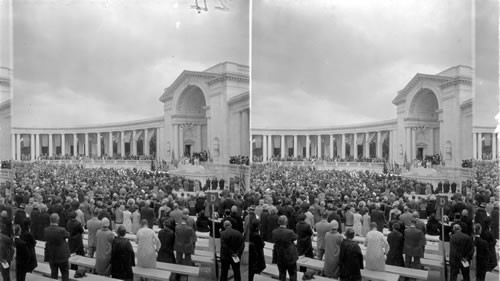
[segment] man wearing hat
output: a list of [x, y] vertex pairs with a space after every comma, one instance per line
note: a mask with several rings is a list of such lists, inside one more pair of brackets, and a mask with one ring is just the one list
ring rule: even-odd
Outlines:
[[480, 205], [480, 207], [476, 212], [474, 219], [475, 224], [476, 223], [478, 223], [481, 225], [482, 229], [485, 229], [485, 225], [484, 221], [487, 216], [488, 216], [486, 210], [485, 211], [486, 203], [484, 202], [483, 201]]
[[286, 280], [286, 273], [288, 272], [290, 281], [297, 281], [297, 265], [296, 263], [298, 258], [297, 251], [294, 241], [296, 241], [298, 237], [291, 229], [287, 229], [287, 225], [288, 221], [286, 216], [282, 215], [278, 218], [278, 223], [280, 227], [272, 231], [272, 239], [274, 243], [273, 254], [272, 262], [278, 264], [279, 276], [279, 280]]
[[387, 239], [389, 246], [389, 251], [387, 255], [386, 264], [388, 265], [401, 266], [405, 265], [403, 257], [404, 238], [401, 229], [401, 225], [399, 222], [395, 222], [392, 226], [392, 231], [388, 235]]
[[424, 254], [424, 247], [426, 243], [425, 235], [420, 229], [416, 228], [416, 219], [412, 219], [409, 228], [405, 230], [405, 234], [404, 245], [403, 253], [405, 254], [405, 266], [413, 268], [420, 269], [421, 264], [420, 263], [420, 258], [422, 258]]

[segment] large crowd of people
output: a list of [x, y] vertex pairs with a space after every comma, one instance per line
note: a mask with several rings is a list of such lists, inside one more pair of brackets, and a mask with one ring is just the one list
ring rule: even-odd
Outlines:
[[[264, 249], [265, 242], [274, 243], [272, 262], [277, 264], [281, 281], [288, 274], [291, 280], [297, 279], [297, 258], [301, 256], [324, 260], [324, 269], [321, 274], [343, 280], [361, 280], [361, 268], [383, 271], [385, 264], [407, 267], [420, 268], [420, 258], [424, 257], [425, 234], [440, 236], [449, 256], [452, 281], [461, 271], [465, 280], [469, 273], [461, 261], [471, 262], [475, 252], [477, 261], [475, 269], [478, 280], [497, 265], [495, 246], [498, 236], [498, 171], [493, 163], [480, 163], [476, 166], [474, 179], [461, 183], [459, 192], [456, 183], [445, 182], [437, 186], [384, 173], [329, 170], [318, 170], [312, 167], [271, 164], [252, 166], [249, 189], [243, 193], [233, 194], [224, 181], [210, 179], [204, 184], [163, 172], [128, 169], [83, 168], [77, 165], [60, 165], [39, 163], [15, 163], [15, 178], [10, 187], [10, 197], [0, 190], [0, 261], [17, 268], [18, 280], [23, 280], [23, 274], [36, 268], [35, 241], [47, 241], [45, 259], [51, 266], [53, 278], [59, 269], [66, 281], [69, 268], [68, 261], [70, 254], [85, 255], [96, 258], [96, 273], [129, 281], [133, 276], [132, 265], [154, 269], [157, 261], [191, 265], [197, 242], [196, 232], [208, 232], [222, 241], [220, 250], [221, 280], [227, 280], [228, 271], [231, 266], [236, 280], [241, 280], [240, 265], [245, 241], [249, 242], [249, 281], [266, 268]], [[213, 214], [204, 191], [222, 189], [220, 200], [215, 205]], [[443, 211], [436, 209], [436, 197], [437, 193], [450, 193], [451, 199]], [[136, 235], [138, 247], [135, 252], [125, 236], [128, 232]], [[365, 238], [366, 254], [362, 254], [360, 247], [353, 239], [357, 236]], [[9, 268], [0, 267], [4, 280], [8, 280]], [[83, 232], [88, 232], [88, 247], [83, 246]], [[191, 185], [198, 185], [199, 192], [187, 193]], [[161, 229], [157, 235], [152, 231], [155, 224]], [[440, 218], [444, 215], [451, 218], [450, 224]], [[15, 258], [6, 249], [17, 249]], [[390, 231], [387, 238], [382, 234], [385, 227]], [[313, 248], [313, 236], [317, 236], [317, 245]], [[446, 232], [441, 233], [442, 223]]]

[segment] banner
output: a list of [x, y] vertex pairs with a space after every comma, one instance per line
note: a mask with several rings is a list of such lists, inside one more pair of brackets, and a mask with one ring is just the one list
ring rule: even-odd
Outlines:
[[130, 131], [126, 132], [125, 131], [124, 138], [124, 142], [130, 143], [132, 135], [132, 132]]
[[262, 148], [263, 137], [261, 136], [257, 136], [254, 138], [255, 148]]
[[362, 145], [364, 141], [365, 134], [360, 134], [362, 135], [358, 135], [357, 138], [357, 145]]
[[157, 129], [148, 129], [147, 136], [147, 142], [149, 143], [153, 137], [154, 136], [156, 135]]
[[280, 148], [281, 146], [281, 136], [274, 136], [272, 137], [273, 139], [273, 147], [276, 148]]
[[135, 137], [135, 141], [142, 140], [144, 136], [144, 132], [145, 131], [141, 130], [138, 132], [136, 131]]
[[385, 142], [383, 141], [388, 137], [388, 133], [390, 132], [387, 131], [383, 131], [381, 134], [381, 142]]

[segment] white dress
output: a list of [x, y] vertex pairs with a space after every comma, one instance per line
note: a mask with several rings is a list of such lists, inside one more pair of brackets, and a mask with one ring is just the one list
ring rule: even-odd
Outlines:
[[363, 215], [362, 230], [361, 236], [365, 237], [368, 232], [370, 228], [369, 226], [371, 221], [371, 218], [369, 214], [367, 213], [366, 213]]
[[362, 222], [361, 224], [362, 216], [358, 213], [354, 213], [353, 216], [353, 229], [355, 233], [355, 235], [361, 236], [362, 232]]
[[138, 210], [136, 210], [132, 215], [132, 233], [136, 234], [140, 227], [140, 222], [141, 218], [140, 214]]
[[389, 250], [389, 246], [383, 234], [376, 230], [372, 230], [367, 233], [365, 241], [366, 251], [365, 259], [366, 265], [366, 269], [377, 271], [385, 271], [385, 255]]
[[137, 262], [137, 266], [148, 268], [156, 268], [156, 249], [160, 249], [160, 241], [156, 236], [153, 230], [147, 227], [141, 227], [137, 232], [136, 236], [137, 250], [136, 254]]
[[124, 210], [123, 213], [123, 225], [128, 233], [132, 233], [132, 213], [128, 210]]

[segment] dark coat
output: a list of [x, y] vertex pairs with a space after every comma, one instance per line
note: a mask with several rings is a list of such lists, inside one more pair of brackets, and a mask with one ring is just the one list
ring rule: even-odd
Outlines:
[[228, 228], [221, 232], [221, 243], [220, 256], [221, 260], [231, 260], [233, 254], [239, 256], [240, 258], [242, 254], [244, 249], [244, 242], [243, 238], [242, 233], [232, 228]]
[[379, 210], [373, 210], [370, 215], [371, 219], [371, 222], [375, 222], [377, 225], [377, 230], [381, 232], [383, 231], [385, 220], [384, 212]]
[[360, 248], [358, 243], [351, 240], [345, 239], [341, 242], [340, 249], [339, 267], [340, 269], [340, 279], [349, 278], [353, 280], [361, 279], [361, 269], [364, 269], [363, 262], [363, 256]]
[[278, 219], [279, 218], [277, 214], [269, 214], [268, 218], [267, 219], [266, 233], [264, 235], [263, 240], [267, 242], [271, 242], [273, 241], [273, 237], [272, 236], [275, 229], [279, 228]]
[[202, 232], [209, 232], [210, 230], [210, 221], [208, 217], [203, 215], [204, 216], [199, 216], [196, 221], [196, 227], [197, 231]]
[[474, 237], [474, 244], [476, 248], [476, 270], [479, 271], [485, 271], [485, 272], [489, 270], [488, 265], [488, 264], [490, 257], [490, 253], [487, 241], [480, 237]]
[[267, 222], [269, 218], [269, 214], [268, 210], [263, 210], [260, 216], [260, 221], [259, 228], [260, 236], [265, 240], [266, 235], [270, 235], [266, 232], [268, 232], [267, 227]]
[[40, 228], [39, 229], [39, 237], [36, 237], [36, 234], [35, 236], [36, 240], [47, 241], [46, 239], [47, 239], [44, 235], [45, 231], [44, 233], [45, 228], [50, 226], [50, 215], [46, 212], [42, 212], [44, 213], [40, 213], [37, 219]]
[[65, 239], [69, 238], [69, 233], [64, 228], [54, 225], [50, 225], [49, 227], [45, 228], [44, 235], [46, 239], [45, 252], [45, 256], [44, 261], [51, 263], [60, 263], [67, 262], [69, 258], [70, 254], [68, 245]]
[[165, 229], [160, 230], [158, 234], [158, 238], [159, 238], [161, 245], [159, 252], [158, 251], [157, 261], [162, 262], [172, 263], [176, 263], [174, 252], [175, 236], [175, 232], [168, 228], [163, 228]]
[[272, 231], [272, 241], [274, 242], [273, 255], [272, 259], [274, 263], [285, 265], [295, 265], [298, 258], [297, 251], [294, 241], [299, 237], [291, 230], [283, 227], [279, 227]]
[[193, 249], [194, 240], [193, 238], [195, 234], [194, 230], [190, 227], [188, 225], [184, 224], [181, 223], [175, 227], [175, 237], [176, 237], [174, 245], [174, 249], [176, 252], [187, 253], [192, 253]]
[[154, 213], [154, 209], [148, 206], [146, 206], [140, 210], [141, 220], [145, 219], [146, 220], [148, 221], [148, 227], [152, 229], [153, 227], [153, 222], [155, 217]]
[[330, 224], [332, 220], [336, 220], [337, 221], [339, 226], [338, 231], [340, 233], [342, 233], [341, 222], [341, 217], [336, 213], [338, 212], [332, 212], [328, 215], [327, 220]]
[[22, 240], [26, 242], [28, 248], [29, 254], [29, 260], [25, 261], [28, 271], [29, 272], [36, 268], [38, 264], [37, 263], [36, 254], [35, 250], [36, 242], [32, 233], [28, 231], [23, 231], [25, 232], [22, 232], [20, 237]]
[[403, 235], [400, 231], [395, 230], [388, 234], [387, 240], [389, 245], [389, 251], [387, 255], [386, 262], [386, 264], [390, 265], [401, 266], [405, 266], [403, 257], [404, 239]]
[[490, 271], [492, 270], [498, 265], [497, 260], [496, 250], [495, 246], [497, 242], [492, 232], [486, 229], [487, 230], [483, 230], [480, 236], [483, 239], [487, 242], [489, 255], [488, 264], [487, 270]]
[[475, 215], [474, 220], [475, 223], [479, 223], [481, 225], [482, 229], [486, 229], [485, 222], [484, 222], [487, 216], [487, 214], [484, 208], [481, 208], [477, 210]]
[[84, 232], [84, 230], [81, 224], [78, 220], [74, 219], [71, 219], [67, 224], [66, 228], [70, 235], [68, 240], [68, 244], [70, 253], [75, 253], [78, 255], [84, 255], [84, 248], [82, 236]]
[[465, 260], [471, 261], [472, 257], [474, 253], [474, 248], [472, 238], [460, 231], [458, 231], [454, 234], [450, 236], [450, 253], [449, 258], [450, 262], [450, 266], [455, 267], [459, 267], [462, 259], [467, 259]]
[[407, 229], [406, 228], [405, 233], [403, 253], [412, 257], [420, 257], [422, 258], [424, 253], [424, 249], [421, 247], [425, 245], [426, 241], [425, 235], [421, 230], [411, 227]]
[[125, 280], [133, 280], [133, 272], [132, 267], [135, 266], [135, 255], [132, 246], [130, 242], [127, 238], [121, 237], [115, 237], [112, 243], [111, 257], [110, 261], [111, 267], [111, 274], [112, 278], [120, 279]]
[[26, 273], [32, 271], [33, 269], [34, 268], [29, 269], [27, 264], [29, 263], [25, 262], [30, 260], [30, 253], [28, 248], [28, 244], [23, 240], [19, 238], [15, 238], [14, 241], [14, 245], [16, 249], [16, 270], [20, 272]]
[[260, 237], [258, 233], [254, 232], [250, 234], [249, 241], [249, 269], [251, 273], [256, 274], [260, 274], [266, 267], [265, 259], [263, 250], [265, 245], [264, 241], [261, 236]]
[[311, 240], [313, 233], [311, 227], [307, 223], [303, 221], [299, 221], [296, 226], [296, 232], [298, 236], [297, 245], [298, 256], [314, 257], [312, 245], [312, 240]]

